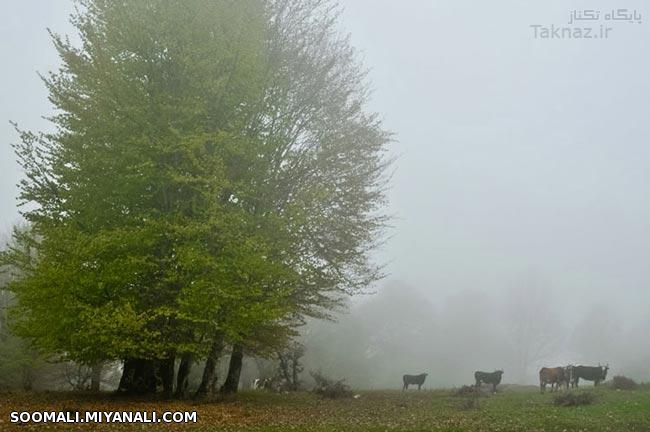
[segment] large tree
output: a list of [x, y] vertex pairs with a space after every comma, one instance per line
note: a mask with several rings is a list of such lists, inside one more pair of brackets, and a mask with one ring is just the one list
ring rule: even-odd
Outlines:
[[[43, 77], [57, 112], [51, 119], [57, 129], [48, 135], [23, 132], [15, 150], [26, 173], [20, 194], [31, 229], [16, 240], [21, 246], [4, 255], [4, 261], [20, 269], [22, 277], [9, 285], [18, 298], [18, 331], [46, 351], [89, 364], [112, 359], [126, 360], [121, 386], [126, 391], [156, 391], [156, 374], [160, 374], [166, 391], [172, 392], [174, 360], [205, 357], [214, 362], [226, 344], [233, 344], [236, 355], [259, 330], [277, 328], [279, 334], [303, 315], [322, 316], [346, 294], [353, 294], [381, 276], [368, 256], [386, 219], [381, 212], [387, 163], [384, 152], [389, 137], [375, 116], [366, 114], [365, 76], [347, 39], [335, 33], [336, 8], [330, 1], [266, 0], [120, 1], [84, 0], [73, 20], [82, 41], [80, 47], [57, 35], [52, 36], [63, 63], [59, 71]], [[36, 252], [34, 260], [24, 258], [25, 245]]]
[[[356, 293], [381, 277], [380, 270], [367, 259], [379, 239], [378, 234], [387, 220], [381, 209], [384, 202], [385, 171], [390, 161], [383, 153], [391, 135], [383, 131], [376, 115], [365, 113], [368, 92], [365, 81], [366, 76], [347, 37], [339, 34], [336, 28], [339, 10], [334, 2], [318, 0], [274, 0], [266, 2], [268, 22], [262, 97], [256, 105], [246, 132], [248, 136], [261, 137], [259, 169], [249, 171], [252, 193], [243, 196], [252, 211], [265, 217], [272, 215], [283, 217], [290, 229], [292, 251], [285, 256], [299, 282], [292, 294], [295, 318], [306, 316], [324, 317], [348, 295]], [[236, 371], [241, 369], [241, 350], [234, 350], [231, 364]], [[226, 392], [237, 389], [226, 386]], [[232, 381], [232, 369], [227, 376]]]

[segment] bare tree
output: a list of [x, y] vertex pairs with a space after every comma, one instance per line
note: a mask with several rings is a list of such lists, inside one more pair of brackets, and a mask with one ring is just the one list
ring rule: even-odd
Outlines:
[[579, 360], [587, 362], [611, 362], [617, 360], [620, 353], [624, 351], [621, 341], [624, 335], [620, 317], [616, 308], [612, 306], [608, 306], [604, 304], [596, 304], [591, 307], [577, 324], [571, 335], [570, 342], [570, 347], [575, 353]]
[[512, 375], [517, 382], [526, 382], [532, 366], [549, 357], [558, 349], [563, 337], [562, 329], [556, 317], [554, 307], [561, 305], [561, 301], [544, 280], [535, 274], [529, 274], [518, 279], [510, 290], [506, 304], [506, 319], [515, 361], [515, 369]]
[[297, 391], [300, 386], [299, 374], [304, 370], [301, 360], [305, 353], [303, 345], [297, 342], [293, 342], [286, 350], [278, 353], [279, 366], [278, 367], [278, 373], [286, 384], [287, 390]]

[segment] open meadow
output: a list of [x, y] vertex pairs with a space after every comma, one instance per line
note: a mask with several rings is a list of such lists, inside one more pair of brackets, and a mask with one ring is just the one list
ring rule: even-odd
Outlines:
[[547, 1], [204, 0], [3, 0], [0, 35], [4, 63], [0, 71], [0, 431], [259, 431], [650, 432], [650, 268], [648, 262], [650, 195], [650, 57], [644, 55], [650, 42], [649, 3], [636, 0], [612, 9], [614, 1]]
[[[481, 394], [476, 408], [469, 397], [455, 396], [453, 390], [428, 390], [403, 392], [394, 390], [360, 392], [356, 398], [328, 400], [306, 392], [279, 394], [257, 391], [245, 391], [233, 399], [199, 403], [117, 399], [107, 395], [93, 398], [85, 394], [63, 393], [19, 394], [1, 394], [0, 399], [0, 430], [96, 430], [101, 431], [182, 430], [205, 431], [423, 431], [581, 431], [650, 431], [650, 388], [644, 386], [634, 391], [615, 391], [605, 387], [595, 389], [587, 387], [579, 392], [592, 392], [596, 395], [592, 404], [575, 407], [554, 406], [554, 393], [540, 394], [535, 387], [504, 386], [497, 395]], [[13, 425], [9, 423], [10, 412], [15, 410], [26, 411], [49, 410], [78, 411], [197, 411], [199, 421], [195, 424], [96, 424], [92, 425], [48, 424]]]

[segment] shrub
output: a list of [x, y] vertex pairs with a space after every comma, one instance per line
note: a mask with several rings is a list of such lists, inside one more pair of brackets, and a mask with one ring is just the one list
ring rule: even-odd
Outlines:
[[463, 385], [463, 386], [459, 388], [454, 390], [453, 393], [454, 396], [467, 396], [480, 394], [480, 390], [475, 386], [471, 385]]
[[554, 404], [557, 406], [576, 406], [587, 405], [592, 404], [595, 400], [595, 395], [590, 392], [575, 393], [571, 392], [561, 394], [554, 396]]
[[471, 385], [464, 385], [457, 389], [453, 390], [453, 395], [462, 398], [459, 407], [462, 410], [480, 409], [479, 398], [482, 395], [480, 389], [475, 386]]
[[614, 376], [611, 383], [611, 388], [619, 390], [633, 390], [637, 388], [638, 384], [632, 379], [620, 375], [618, 376]]
[[348, 398], [354, 396], [349, 386], [345, 384], [345, 379], [335, 380], [326, 377], [319, 371], [311, 371], [310, 373], [316, 384], [313, 390], [315, 393], [323, 397], [334, 399], [341, 398]]

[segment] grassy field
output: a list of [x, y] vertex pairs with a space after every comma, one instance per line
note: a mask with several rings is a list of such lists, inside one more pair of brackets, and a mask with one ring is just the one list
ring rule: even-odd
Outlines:
[[[479, 408], [469, 408], [468, 398], [456, 396], [450, 390], [416, 391], [376, 391], [360, 392], [357, 399], [324, 400], [310, 393], [274, 394], [263, 392], [242, 392], [236, 399], [198, 403], [116, 399], [110, 396], [90, 397], [88, 395], [51, 393], [35, 394], [0, 394], [0, 430], [117, 430], [121, 431], [164, 430], [227, 431], [467, 431], [650, 431], [650, 389], [644, 388], [633, 391], [615, 391], [602, 387], [597, 389], [589, 388], [580, 391], [594, 391], [597, 397], [593, 404], [579, 407], [558, 407], [553, 404], [553, 394], [541, 394], [533, 387], [504, 387], [498, 394], [479, 397]], [[15, 425], [9, 422], [10, 411], [25, 411], [48, 410], [81, 411], [198, 411], [198, 423], [182, 425], [104, 424], [100, 425], [42, 424]]]

